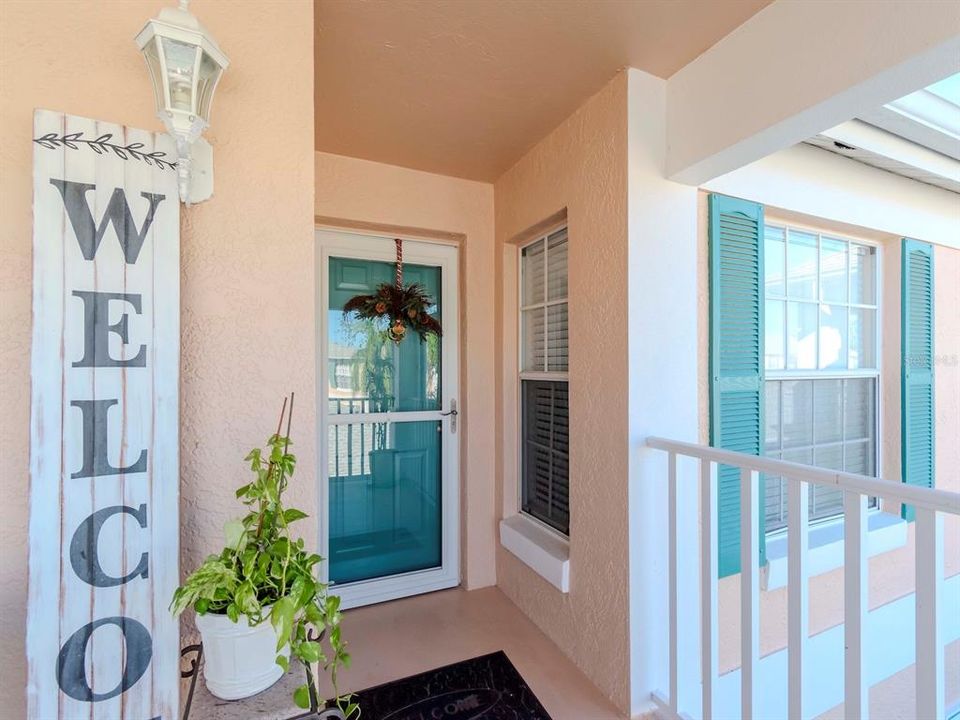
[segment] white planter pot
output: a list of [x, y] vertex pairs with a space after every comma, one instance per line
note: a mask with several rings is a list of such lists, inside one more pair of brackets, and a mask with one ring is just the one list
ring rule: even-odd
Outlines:
[[[209, 614], [196, 616], [196, 623], [203, 640], [204, 675], [206, 686], [214, 696], [227, 700], [236, 700], [254, 695], [270, 687], [282, 676], [284, 671], [276, 662], [277, 655], [281, 654], [289, 658], [289, 644], [279, 654], [276, 650], [277, 636], [268, 619], [258, 625], [250, 626], [243, 614], [235, 624], [226, 615]], [[269, 610], [265, 608], [264, 615], [268, 618]]]

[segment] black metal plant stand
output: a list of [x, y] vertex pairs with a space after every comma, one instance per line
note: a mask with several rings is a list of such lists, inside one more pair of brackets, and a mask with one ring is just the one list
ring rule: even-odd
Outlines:
[[190, 661], [190, 667], [187, 671], [181, 667], [181, 678], [185, 679], [190, 677], [190, 683], [186, 701], [182, 715], [183, 720], [189, 720], [190, 710], [192, 705], [196, 684], [199, 673], [203, 650], [202, 644], [193, 644], [181, 648], [181, 659], [192, 653], [196, 654]]
[[[304, 665], [304, 669], [310, 704], [310, 708], [301, 713], [277, 720], [345, 720], [341, 711], [337, 708], [321, 708], [315, 683], [308, 666]], [[181, 716], [183, 720], [189, 720], [203, 653], [202, 643], [185, 646], [181, 651], [181, 660], [192, 654], [189, 668], [185, 669], [181, 668], [181, 678], [190, 680], [186, 701]]]

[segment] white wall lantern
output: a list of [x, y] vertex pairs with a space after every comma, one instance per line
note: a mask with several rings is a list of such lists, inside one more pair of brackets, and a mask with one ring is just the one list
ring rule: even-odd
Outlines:
[[187, 8], [189, 0], [179, 0], [179, 7], [163, 8], [157, 17], [148, 21], [135, 40], [145, 58], [153, 84], [158, 115], [177, 144], [180, 200], [188, 204], [204, 201], [212, 195], [213, 181], [212, 147], [200, 136], [209, 125], [213, 96], [218, 82], [230, 62], [212, 37]]

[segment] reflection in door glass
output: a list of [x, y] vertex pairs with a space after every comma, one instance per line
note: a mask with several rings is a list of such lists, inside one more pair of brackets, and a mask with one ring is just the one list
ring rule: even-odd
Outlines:
[[335, 583], [347, 583], [441, 566], [441, 423], [437, 421], [419, 422], [333, 424], [329, 426], [328, 445], [329, 507], [329, 579]]
[[[328, 328], [328, 381], [329, 413], [333, 415], [378, 412], [438, 410], [440, 406], [440, 339], [431, 334], [424, 340], [410, 332], [398, 345], [385, 337], [386, 321], [360, 319], [354, 314], [344, 316], [342, 309], [347, 300], [358, 294], [372, 294], [379, 283], [394, 281], [394, 263], [331, 257]], [[404, 266], [405, 283], [422, 283], [436, 303], [427, 310], [442, 322], [440, 302], [440, 268], [408, 264]]]

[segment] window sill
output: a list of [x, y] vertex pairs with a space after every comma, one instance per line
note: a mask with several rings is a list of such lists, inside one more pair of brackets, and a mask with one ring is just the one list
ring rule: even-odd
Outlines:
[[[843, 566], [844, 560], [844, 550], [843, 545], [844, 529], [842, 520], [811, 528], [809, 532], [808, 564], [810, 577], [822, 574]], [[870, 513], [868, 517], [867, 548], [868, 557], [885, 553], [906, 545], [908, 523], [897, 516], [878, 511]], [[763, 590], [772, 590], [786, 586], [788, 577], [787, 560], [787, 535], [767, 539], [767, 564], [760, 576]]]
[[564, 593], [569, 592], [569, 542], [546, 529], [534, 521], [520, 514], [501, 520], [499, 529], [501, 545], [559, 590]]

